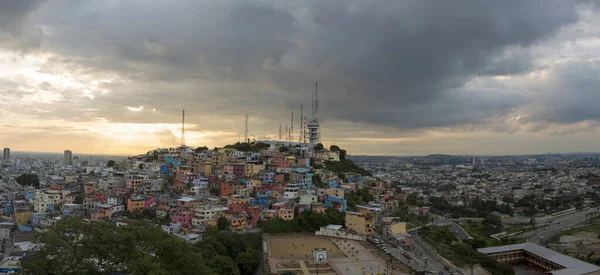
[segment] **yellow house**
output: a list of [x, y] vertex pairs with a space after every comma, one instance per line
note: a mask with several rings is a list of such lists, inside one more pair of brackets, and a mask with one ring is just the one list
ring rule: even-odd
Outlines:
[[264, 169], [265, 168], [264, 165], [260, 164], [246, 164], [245, 167], [245, 176], [248, 177], [252, 177], [256, 176], [261, 173]]
[[212, 163], [208, 162], [210, 163], [205, 163], [204, 166], [204, 172], [206, 176], [211, 176], [212, 174], [212, 167], [213, 167]]
[[365, 235], [369, 236], [374, 234], [374, 230], [375, 218], [371, 215], [354, 212], [346, 212], [345, 221], [345, 227], [357, 233], [358, 234]]
[[17, 210], [16, 213], [16, 222], [18, 225], [23, 224], [27, 224], [30, 220], [31, 222], [33, 211], [31, 210]]
[[328, 190], [327, 188], [328, 195], [332, 196], [341, 197], [339, 198], [344, 198], [345, 193], [344, 189], [338, 188], [329, 188]]
[[247, 197], [239, 195], [232, 195], [231, 198], [231, 203], [229, 204], [248, 204], [249, 202], [249, 197]]
[[406, 222], [397, 222], [399, 223], [390, 224], [388, 227], [388, 236], [390, 236], [398, 234], [405, 234], [407, 233], [406, 224], [407, 226]]

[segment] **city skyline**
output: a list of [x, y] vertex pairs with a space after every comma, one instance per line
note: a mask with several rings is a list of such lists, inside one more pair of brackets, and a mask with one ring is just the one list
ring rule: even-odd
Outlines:
[[[181, 110], [186, 109], [186, 145], [216, 147], [241, 141], [247, 112], [249, 136], [259, 139], [277, 139], [280, 125], [289, 127], [291, 112], [299, 114], [301, 103], [307, 111], [316, 81], [319, 85], [319, 121], [324, 145], [337, 144], [353, 155], [386, 155], [401, 156], [437, 154], [474, 155], [507, 155], [582, 152], [598, 152], [597, 135], [600, 131], [597, 88], [600, 83], [600, 56], [597, 51], [600, 29], [600, 6], [592, 1], [524, 1], [488, 3], [465, 1], [432, 4], [426, 1], [399, 1], [388, 3], [256, 0], [252, 1], [178, 1], [171, 3], [136, 1], [63, 2], [55, 1], [4, 1], [0, 5], [0, 114], [5, 119], [0, 130], [0, 141], [12, 151], [61, 152], [68, 148], [77, 154], [135, 155], [160, 147], [178, 146], [181, 139]], [[298, 137], [300, 126], [296, 116], [293, 136]]]

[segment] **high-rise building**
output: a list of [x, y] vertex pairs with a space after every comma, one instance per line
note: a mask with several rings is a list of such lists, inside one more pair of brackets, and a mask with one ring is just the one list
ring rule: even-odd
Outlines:
[[4, 148], [3, 153], [3, 160], [7, 160], [10, 159], [10, 148]]
[[63, 164], [66, 165], [71, 165], [73, 164], [72, 153], [70, 150], [66, 150], [64, 151], [64, 155]]

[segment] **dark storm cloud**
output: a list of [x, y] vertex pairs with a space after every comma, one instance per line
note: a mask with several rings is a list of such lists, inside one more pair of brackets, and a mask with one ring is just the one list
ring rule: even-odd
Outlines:
[[[253, 115], [275, 120], [285, 117], [303, 101], [308, 111], [310, 94], [314, 88], [314, 81], [319, 81], [321, 89], [321, 114], [325, 121], [343, 120], [405, 128], [449, 126], [468, 123], [480, 123], [487, 118], [506, 115], [516, 107], [528, 103], [531, 99], [508, 91], [478, 91], [476, 87], [465, 87], [466, 83], [477, 76], [521, 74], [533, 69], [529, 47], [551, 36], [561, 27], [578, 21], [575, 1], [434, 1], [408, 0], [404, 1], [313, 1], [306, 5], [296, 5], [292, 2], [246, 1], [203, 2], [199, 1], [101, 1], [97, 2], [71, 1], [69, 5], [50, 3], [40, 10], [38, 20], [51, 30], [42, 49], [64, 56], [50, 61], [85, 73], [114, 72], [127, 80], [113, 86], [107, 94], [97, 94], [93, 101], [71, 92], [71, 110], [87, 110], [85, 118], [102, 117], [114, 121], [154, 122], [177, 120], [179, 110], [185, 107], [216, 115], [233, 116], [250, 110]], [[146, 106], [143, 114], [127, 113], [126, 106]], [[73, 117], [57, 107], [52, 113], [58, 116]], [[160, 109], [160, 114], [150, 115], [146, 111], [153, 108]]]
[[527, 122], [545, 122], [567, 124], [590, 120], [600, 121], [600, 101], [600, 94], [599, 90], [600, 84], [600, 60], [592, 61], [569, 61], [552, 67], [544, 81], [531, 88], [540, 93], [536, 111], [523, 120]]
[[[562, 1], [394, 1], [387, 5], [372, 5], [355, 10], [346, 2], [326, 1], [315, 4], [311, 9], [311, 18], [316, 25], [308, 36], [312, 42], [308, 47], [300, 48], [301, 56], [331, 64], [328, 72], [350, 79], [349, 83], [337, 87], [340, 91], [328, 99], [338, 98], [342, 95], [349, 100], [337, 108], [324, 110], [326, 116], [337, 116], [348, 104], [357, 113], [363, 113], [354, 117], [368, 123], [383, 121], [403, 127], [434, 125], [450, 125], [469, 122], [500, 111], [509, 112], [513, 106], [505, 104], [508, 100], [513, 104], [526, 103], [504, 98], [495, 107], [493, 102], [472, 102], [483, 96], [469, 100], [460, 100], [460, 94], [450, 101], [441, 101], [449, 98], [449, 91], [459, 91], [466, 81], [477, 75], [496, 74], [508, 75], [519, 74], [531, 68], [531, 61], [522, 49], [550, 36], [562, 26], [575, 22], [578, 18], [573, 4]], [[492, 107], [488, 115], [483, 108], [472, 114], [470, 105]], [[426, 117], [440, 116], [436, 123]], [[410, 110], [412, 115], [406, 116], [406, 110]], [[443, 104], [459, 104], [444, 107]], [[443, 108], [431, 107], [439, 105]]]
[[45, 0], [8, 0], [4, 1], [0, 1], [0, 47], [7, 47], [11, 49], [24, 50], [29, 50], [40, 46], [43, 35], [42, 30], [32, 25], [29, 21], [29, 16], [39, 8], [40, 4]]

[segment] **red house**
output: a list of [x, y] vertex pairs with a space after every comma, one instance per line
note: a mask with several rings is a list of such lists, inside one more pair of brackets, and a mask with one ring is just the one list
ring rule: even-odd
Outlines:
[[181, 223], [185, 225], [190, 225], [194, 216], [194, 213], [190, 211], [183, 211], [178, 213], [174, 216], [171, 219], [172, 222], [177, 222]]
[[232, 195], [233, 191], [233, 188], [231, 183], [227, 182], [222, 182], [221, 185], [221, 196], [228, 196]]

